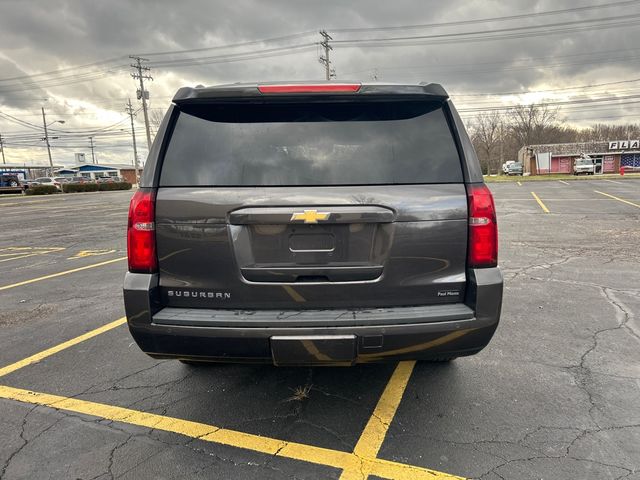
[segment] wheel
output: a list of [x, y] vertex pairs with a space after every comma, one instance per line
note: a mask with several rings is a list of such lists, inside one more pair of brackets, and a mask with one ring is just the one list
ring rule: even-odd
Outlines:
[[15, 181], [11, 181], [9, 185], [11, 187], [18, 187], [18, 183]]

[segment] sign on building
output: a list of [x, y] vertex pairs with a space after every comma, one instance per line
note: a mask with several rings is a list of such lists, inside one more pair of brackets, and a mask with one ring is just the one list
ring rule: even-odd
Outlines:
[[640, 148], [640, 140], [621, 140], [617, 141], [609, 141], [609, 150], [636, 150]]

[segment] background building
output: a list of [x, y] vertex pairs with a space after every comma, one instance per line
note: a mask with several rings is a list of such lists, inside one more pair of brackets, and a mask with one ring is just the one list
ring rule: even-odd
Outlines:
[[123, 164], [104, 165], [94, 164], [85, 164], [74, 167], [66, 168], [57, 171], [56, 173], [62, 176], [83, 176], [94, 180], [99, 177], [103, 177], [107, 176], [112, 177], [121, 177], [127, 182], [134, 184], [138, 184], [138, 178], [142, 173], [142, 169], [139, 169], [137, 176], [134, 166]]
[[619, 173], [621, 166], [640, 168], [640, 140], [625, 140], [621, 141], [613, 141], [532, 145], [522, 147], [518, 153], [518, 160], [523, 163], [524, 172], [533, 175], [553, 173], [561, 173], [572, 174], [575, 160], [583, 154], [590, 156], [594, 161], [596, 174], [609, 173]]

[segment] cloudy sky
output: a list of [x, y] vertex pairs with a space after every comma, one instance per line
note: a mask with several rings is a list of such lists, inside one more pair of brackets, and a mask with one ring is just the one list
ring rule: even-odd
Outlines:
[[[333, 37], [331, 57], [337, 80], [408, 82], [426, 81], [443, 83], [465, 118], [518, 103], [544, 102], [559, 106], [563, 121], [582, 128], [597, 122], [636, 123], [639, 105], [640, 0], [611, 2], [592, 0], [456, 0], [332, 1], [184, 0], [180, 2], [164, 0], [126, 1], [0, 0], [0, 135], [4, 136], [6, 163], [48, 163], [43, 140], [41, 107], [51, 128], [52, 153], [55, 164], [72, 164], [75, 151], [91, 156], [89, 135], [93, 137], [98, 163], [131, 163], [133, 158], [129, 119], [124, 110], [128, 97], [139, 110], [129, 54], [147, 57], [153, 82], [148, 82], [152, 119], [161, 117], [179, 86], [250, 81], [323, 79], [325, 69], [319, 62], [319, 30], [324, 29]], [[137, 112], [136, 127], [140, 158], [147, 156], [142, 112]]]

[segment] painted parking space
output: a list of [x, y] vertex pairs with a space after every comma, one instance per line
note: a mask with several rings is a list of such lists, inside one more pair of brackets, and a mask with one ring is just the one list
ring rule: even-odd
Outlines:
[[[91, 379], [92, 385], [78, 393], [65, 396], [40, 392], [33, 388], [27, 389], [4, 385], [0, 385], [0, 398], [72, 412], [126, 424], [174, 433], [206, 442], [230, 446], [278, 457], [288, 458], [334, 468], [342, 472], [340, 478], [366, 478], [369, 474], [384, 478], [405, 478], [452, 479], [460, 477], [421, 467], [376, 458], [408, 383], [414, 366], [414, 362], [401, 362], [394, 369], [369, 418], [364, 417], [366, 424], [359, 438], [350, 443], [344, 440], [336, 448], [335, 437], [339, 435], [324, 426], [331, 434], [326, 446], [300, 443], [286, 437], [287, 433], [276, 438], [266, 435], [263, 430], [259, 434], [237, 430], [168, 415], [168, 408], [160, 415], [147, 411], [115, 405], [112, 399], [109, 404], [86, 399], [101, 394], [101, 385], [95, 383], [95, 376], [83, 375], [81, 370], [74, 372], [73, 379]], [[1, 382], [16, 383], [11, 377], [23, 369], [34, 369], [57, 370], [54, 355], [64, 355], [66, 350], [104, 334], [108, 334], [123, 325], [125, 318], [116, 320], [96, 329], [40, 352], [0, 369]], [[335, 400], [323, 389], [326, 380], [316, 378], [317, 386], [310, 384], [304, 395], [296, 394], [281, 400], [289, 410], [297, 410], [296, 415], [301, 415], [299, 403], [309, 399], [312, 390], [323, 392], [330, 403]], [[332, 383], [326, 387], [331, 389], [340, 373], [352, 377], [357, 374], [367, 391], [376, 383], [370, 378], [363, 382], [362, 373], [349, 369], [341, 369], [337, 372], [330, 369], [320, 369], [318, 373], [328, 373]], [[354, 431], [342, 416], [343, 408], [335, 408], [336, 424], [335, 428], [350, 432]], [[40, 373], [31, 378], [27, 372], [26, 383], [37, 383], [37, 379], [50, 376]], [[132, 402], [129, 396], [123, 401], [131, 406], [139, 404], [148, 398]], [[57, 389], [70, 389], [68, 382], [57, 382]], [[143, 371], [148, 374], [150, 367], [122, 377], [128, 379]], [[156, 362], [156, 367], [168, 364], [175, 368], [175, 362]], [[380, 380], [377, 367], [371, 372], [376, 380]], [[230, 411], [231, 416], [242, 411], [242, 407]], [[296, 375], [302, 369], [291, 369], [290, 373]], [[127, 386], [121, 390], [139, 390]], [[41, 363], [48, 359], [54, 360], [48, 364]], [[210, 421], [211, 415], [207, 413], [206, 418]], [[367, 406], [364, 401], [362, 406], [365, 410]], [[17, 382], [25, 381], [23, 376]], [[139, 394], [147, 387], [141, 387]], [[191, 417], [196, 414], [191, 409]], [[182, 404], [180, 411], [185, 412]], [[251, 402], [257, 399], [247, 399]]]
[[[631, 475], [640, 468], [637, 372], [638, 357], [637, 322], [634, 312], [640, 311], [636, 247], [639, 242], [639, 209], [595, 191], [640, 204], [636, 184], [625, 180], [623, 186], [608, 182], [543, 182], [493, 186], [500, 226], [500, 262], [506, 279], [502, 322], [491, 345], [478, 355], [443, 365], [420, 363], [365, 365], [349, 368], [276, 368], [269, 366], [215, 365], [196, 370], [174, 361], [151, 360], [136, 348], [123, 322], [120, 287], [126, 262], [119, 261], [0, 291], [6, 314], [0, 316], [1, 363], [0, 400], [4, 414], [0, 420], [0, 461], [6, 478], [36, 478], [46, 464], [48, 476], [139, 478], [145, 476], [179, 478], [217, 475], [222, 478], [446, 478], [616, 478]], [[102, 262], [123, 251], [125, 213], [100, 219], [100, 224], [80, 224], [59, 254], [68, 267]], [[104, 207], [125, 212], [127, 197]], [[576, 215], [575, 202], [595, 210]], [[62, 234], [66, 227], [55, 222], [49, 231]], [[534, 191], [551, 213], [545, 213], [530, 192]], [[49, 214], [44, 211], [29, 220], [39, 224]], [[52, 273], [44, 266], [37, 266], [38, 276]]]
[[557, 181], [541, 182], [529, 182], [525, 185], [524, 189], [513, 184], [489, 184], [493, 191], [497, 194], [495, 200], [499, 213], [549, 213], [559, 215], [577, 215], [636, 214], [636, 205], [640, 204], [640, 179], [629, 179], [616, 183], [606, 182], [606, 178], [599, 180], [575, 181], [561, 183]]
[[64, 247], [40, 247], [18, 246], [12, 246], [10, 247], [4, 247], [0, 248], [0, 263], [18, 260], [23, 258], [27, 258], [35, 256], [47, 255], [55, 252], [59, 252], [65, 249]]

